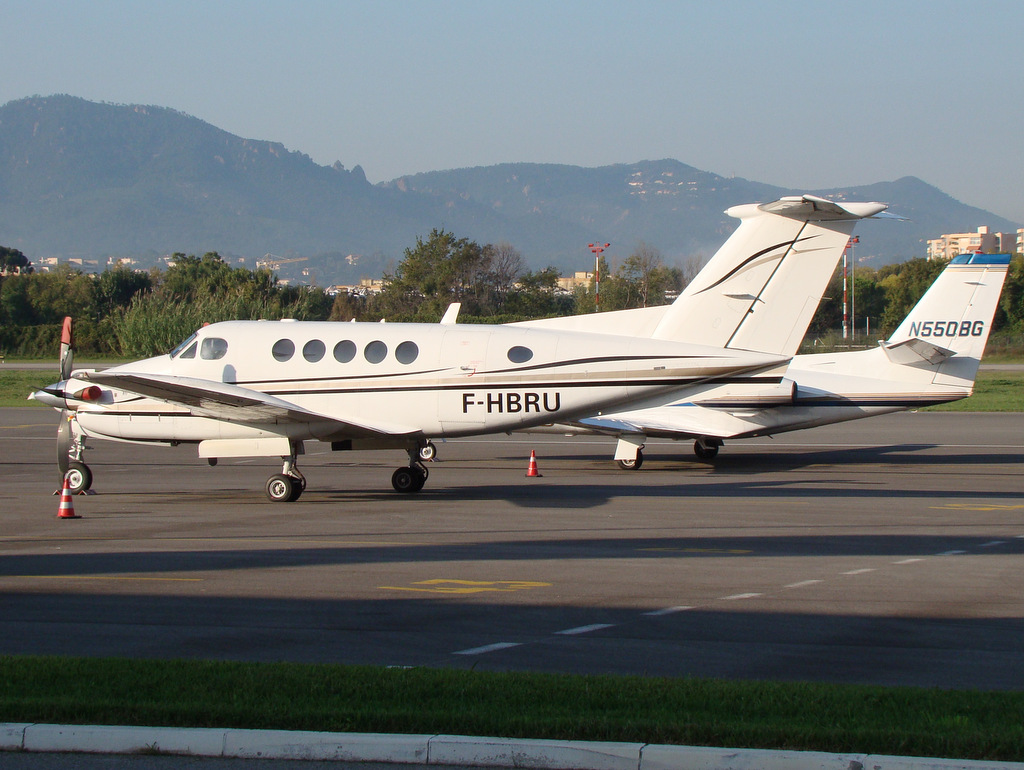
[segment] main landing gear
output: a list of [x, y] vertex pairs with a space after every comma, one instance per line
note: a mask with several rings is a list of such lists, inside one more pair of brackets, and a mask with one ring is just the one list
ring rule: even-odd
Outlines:
[[697, 458], [701, 460], [708, 461], [715, 459], [723, 442], [719, 439], [699, 439], [694, 442], [694, 452]]
[[269, 478], [266, 485], [266, 493], [271, 502], [294, 502], [299, 499], [306, 486], [306, 479], [297, 468], [296, 457], [300, 450], [300, 445], [292, 444], [292, 454], [283, 458], [282, 473], [273, 475]]
[[[428, 442], [427, 446], [408, 449], [409, 465], [401, 467], [395, 470], [392, 476], [392, 486], [397, 492], [410, 494], [420, 491], [423, 487], [430, 473], [422, 461], [426, 447], [434, 447]], [[436, 453], [436, 447], [433, 453], [427, 459], [431, 459]]]

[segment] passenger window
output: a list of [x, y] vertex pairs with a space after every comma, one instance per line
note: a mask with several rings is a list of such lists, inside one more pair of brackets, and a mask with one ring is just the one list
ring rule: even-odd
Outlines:
[[181, 359], [195, 359], [196, 353], [198, 346], [198, 342], [193, 342], [185, 351], [180, 353], [178, 357]]
[[507, 356], [511, 363], [524, 363], [532, 359], [533, 355], [533, 351], [528, 348], [521, 346], [514, 346], [508, 350]]
[[418, 347], [413, 341], [404, 341], [398, 345], [395, 352], [396, 358], [401, 364], [410, 364], [415, 361], [418, 356]]
[[228, 347], [227, 341], [223, 339], [210, 337], [202, 340], [200, 348], [200, 357], [204, 360], [216, 360], [222, 358], [226, 355]]
[[310, 362], [318, 362], [324, 357], [326, 349], [325, 344], [319, 340], [310, 340], [303, 346], [303, 357]]
[[380, 363], [386, 357], [388, 350], [387, 346], [383, 341], [376, 340], [367, 344], [364, 350], [364, 355], [367, 361], [374, 364]]
[[334, 346], [333, 354], [336, 361], [340, 363], [348, 363], [356, 356], [356, 346], [354, 342], [350, 340], [343, 340]]
[[295, 351], [295, 345], [290, 339], [281, 339], [274, 343], [272, 350], [272, 355], [277, 361], [284, 362], [290, 360]]

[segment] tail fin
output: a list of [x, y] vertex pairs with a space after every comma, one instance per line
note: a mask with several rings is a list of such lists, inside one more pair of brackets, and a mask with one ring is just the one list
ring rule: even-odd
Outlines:
[[1010, 254], [965, 254], [954, 258], [934, 282], [882, 348], [894, 363], [938, 366], [933, 380], [934, 384], [971, 388], [990, 332], [999, 297], [1008, 271]]
[[685, 340], [720, 347], [738, 348], [794, 356], [853, 230], [856, 220], [881, 214], [888, 206], [875, 202], [840, 204], [810, 195], [786, 197], [772, 203], [740, 205], [729, 209], [726, 213], [741, 220], [741, 224], [664, 315], [653, 334], [654, 338]]

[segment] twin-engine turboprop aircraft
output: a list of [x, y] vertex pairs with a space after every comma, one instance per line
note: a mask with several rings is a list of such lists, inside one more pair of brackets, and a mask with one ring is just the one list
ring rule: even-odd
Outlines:
[[[800, 339], [856, 220], [883, 212], [884, 203], [833, 203], [810, 195], [729, 210], [744, 223], [701, 272], [702, 284], [669, 307], [577, 318], [560, 323], [493, 326], [478, 325], [241, 321], [212, 324], [199, 330], [170, 353], [101, 371], [72, 371], [71, 326], [66, 322], [61, 355], [61, 381], [31, 396], [63, 411], [58, 438], [58, 462], [74, 490], [88, 489], [93, 477], [83, 458], [85, 437], [158, 444], [197, 443], [200, 457], [281, 456], [284, 467], [267, 481], [267, 495], [274, 501], [296, 501], [306, 485], [295, 463], [307, 440], [329, 441], [334, 449], [405, 448], [410, 462], [393, 473], [392, 486], [403, 493], [419, 491], [429, 475], [419, 456], [429, 437], [453, 437], [521, 430], [553, 422], [574, 422], [704, 382], [723, 381], [787, 364], [793, 353], [779, 351]], [[693, 341], [695, 323], [706, 340]]]
[[733, 379], [687, 387], [684, 392], [634, 405], [630, 409], [582, 419], [558, 428], [562, 432], [599, 433], [618, 437], [615, 459], [624, 469], [638, 469], [643, 461], [642, 446], [648, 437], [695, 440], [694, 451], [700, 459], [713, 460], [724, 440], [764, 436], [948, 402], [970, 396], [1009, 266], [1010, 255], [966, 254], [953, 259], [889, 339], [870, 350], [826, 354], [798, 355], [780, 372], [759, 371]]

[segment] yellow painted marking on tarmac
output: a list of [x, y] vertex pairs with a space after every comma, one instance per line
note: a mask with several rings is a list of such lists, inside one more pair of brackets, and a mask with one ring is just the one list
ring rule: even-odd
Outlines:
[[952, 503], [947, 505], [937, 506], [932, 506], [931, 509], [945, 509], [975, 511], [1006, 511], [1024, 509], [1024, 504], [1005, 505], [985, 503]]
[[739, 555], [752, 553], [752, 550], [740, 549], [697, 548], [650, 547], [652, 548], [643, 548], [637, 549], [638, 551], [649, 552], [689, 553], [712, 554], [720, 554]]
[[426, 593], [457, 594], [469, 594], [485, 592], [509, 592], [544, 587], [551, 587], [550, 583], [531, 581], [480, 581], [449, 579], [432, 579], [423, 581], [418, 581], [409, 586], [379, 586], [379, 590], [391, 590]]
[[132, 581], [175, 582], [202, 582], [206, 579], [200, 578], [175, 578], [153, 577], [108, 576], [63, 575], [14, 575], [13, 578], [24, 579], [59, 580], [88, 580], [111, 581]]

